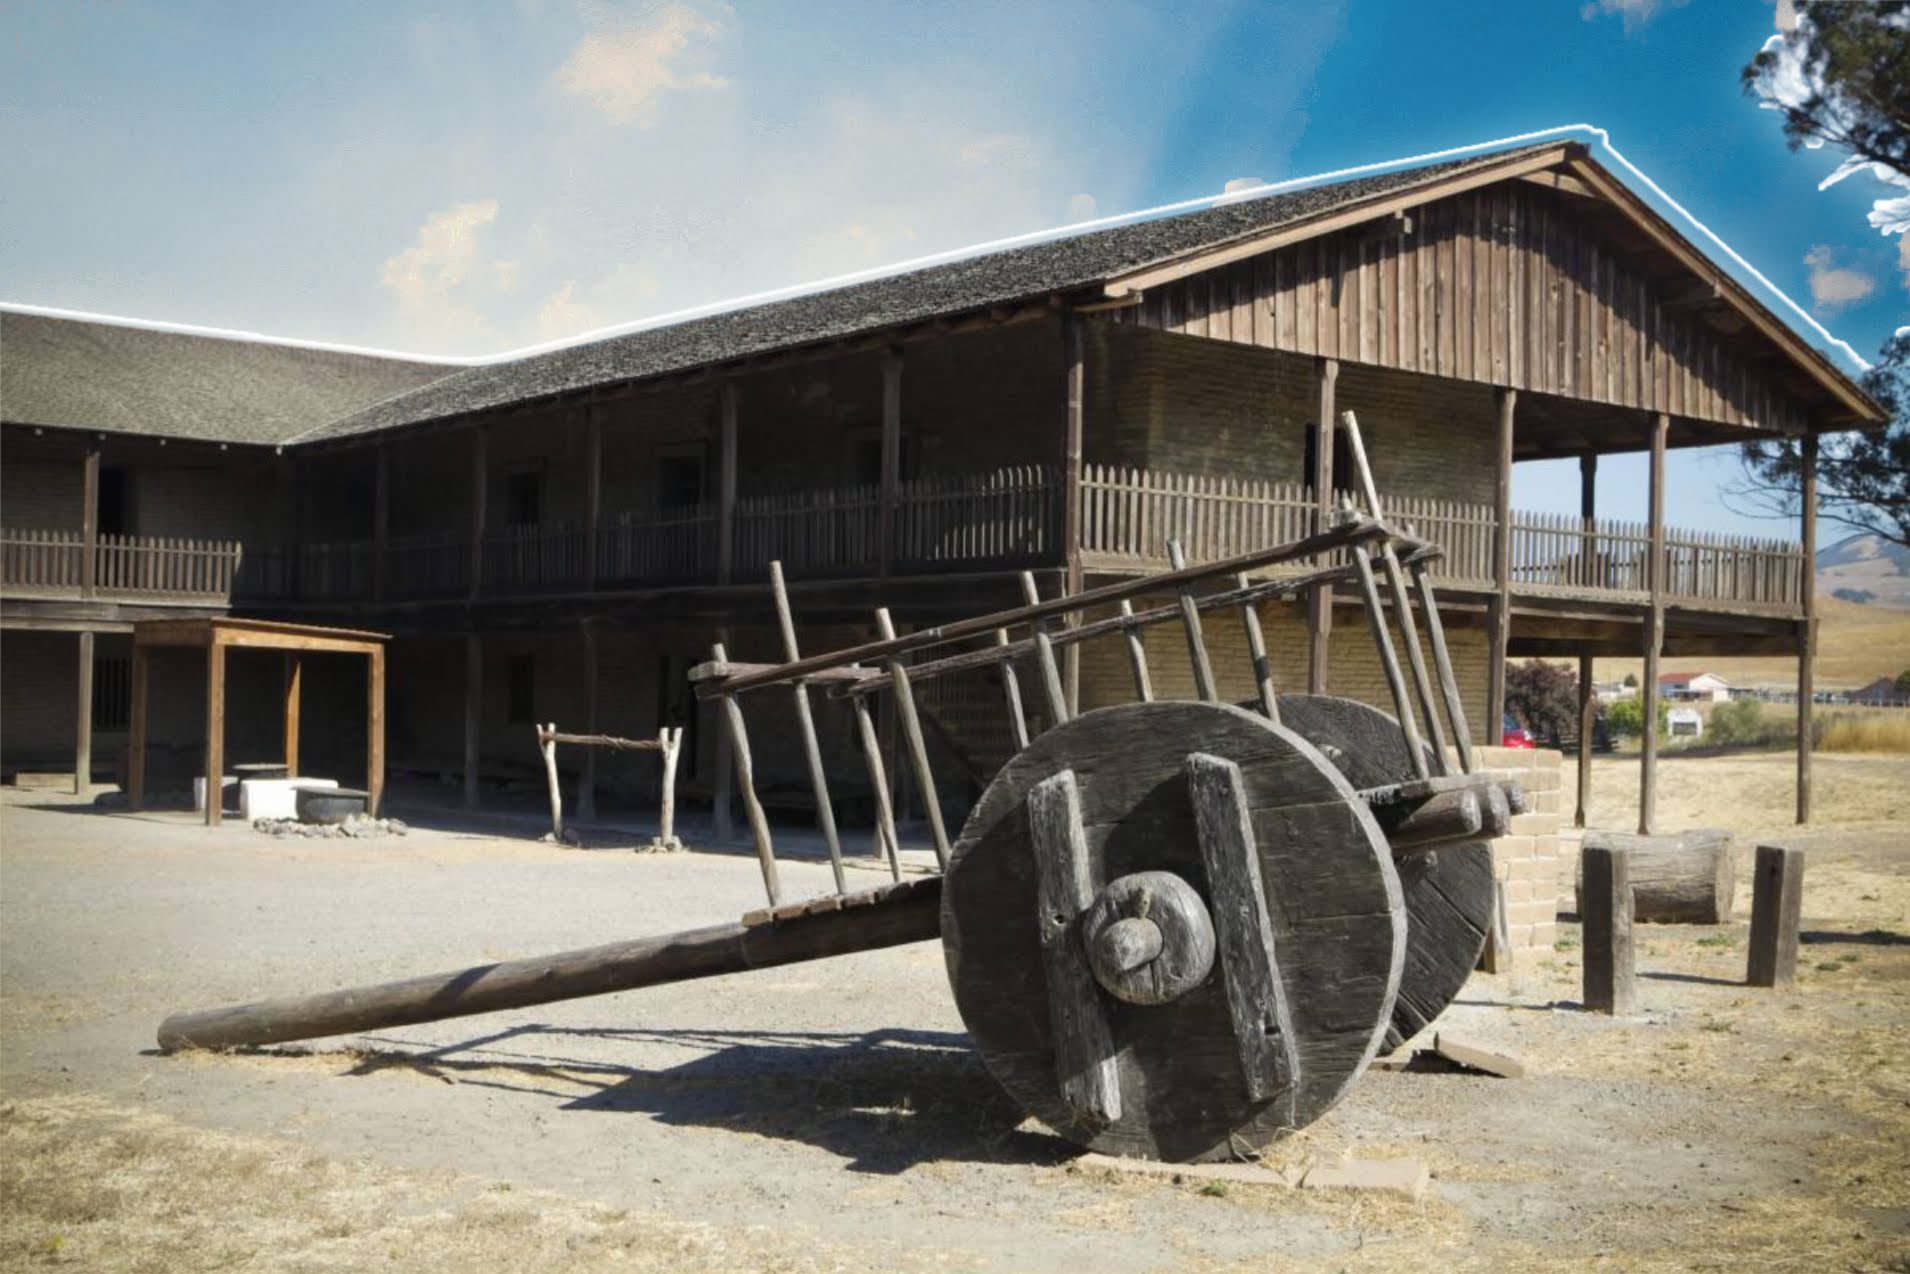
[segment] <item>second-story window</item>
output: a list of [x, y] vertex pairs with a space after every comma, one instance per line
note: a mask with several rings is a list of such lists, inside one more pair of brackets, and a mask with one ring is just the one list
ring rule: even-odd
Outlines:
[[534, 658], [528, 654], [513, 654], [508, 657], [507, 670], [507, 724], [527, 723], [534, 720]]
[[537, 470], [508, 473], [506, 478], [505, 507], [507, 525], [514, 527], [537, 526], [541, 521], [542, 475]]
[[667, 454], [659, 457], [657, 468], [657, 503], [660, 510], [680, 509], [700, 504], [704, 498], [704, 465], [701, 453]]

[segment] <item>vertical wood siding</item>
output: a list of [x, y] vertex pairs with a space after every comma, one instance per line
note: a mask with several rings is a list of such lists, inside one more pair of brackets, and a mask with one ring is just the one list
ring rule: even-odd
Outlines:
[[1571, 209], [1574, 198], [1524, 183], [1508, 181], [1414, 209], [1408, 235], [1376, 235], [1370, 226], [1296, 244], [1146, 291], [1141, 306], [1113, 313], [1116, 322], [1612, 404], [1759, 429], [1801, 432], [1804, 411], [1691, 310], [1668, 306], [1654, 283], [1600, 240]]

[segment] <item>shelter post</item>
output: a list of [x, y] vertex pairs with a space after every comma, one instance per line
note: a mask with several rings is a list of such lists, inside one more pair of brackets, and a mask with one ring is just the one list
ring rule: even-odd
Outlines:
[[1800, 524], [1801, 552], [1800, 581], [1802, 617], [1798, 632], [1796, 822], [1801, 825], [1809, 822], [1811, 797], [1812, 721], [1816, 628], [1814, 579], [1816, 546], [1818, 437], [1808, 432], [1801, 440], [1800, 489]]
[[1649, 550], [1648, 573], [1649, 604], [1644, 627], [1644, 670], [1642, 680], [1641, 760], [1639, 834], [1648, 835], [1654, 832], [1658, 735], [1657, 714], [1660, 695], [1659, 680], [1664, 626], [1665, 554], [1664, 504], [1665, 500], [1665, 453], [1669, 427], [1669, 415], [1659, 412], [1654, 418], [1651, 440], [1649, 490]]
[[[1322, 358], [1316, 364], [1317, 412], [1313, 469], [1309, 477], [1314, 490], [1314, 534], [1321, 533], [1330, 526], [1334, 507], [1333, 439], [1336, 419], [1336, 387], [1339, 365], [1336, 359]], [[1333, 587], [1330, 582], [1316, 585], [1309, 590], [1307, 598], [1308, 626], [1308, 693], [1318, 695], [1328, 693], [1329, 649], [1332, 618]]]

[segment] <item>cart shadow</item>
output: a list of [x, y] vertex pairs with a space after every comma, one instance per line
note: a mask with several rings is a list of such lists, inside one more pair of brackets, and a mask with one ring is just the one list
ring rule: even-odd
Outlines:
[[[372, 1037], [391, 1049], [366, 1054], [350, 1073], [357, 1076], [400, 1068], [452, 1084], [472, 1084], [557, 1098], [564, 1110], [648, 1115], [665, 1125], [713, 1128], [809, 1144], [841, 1157], [850, 1171], [890, 1175], [931, 1160], [1055, 1165], [1078, 1154], [1076, 1148], [1055, 1135], [1020, 1127], [1025, 1116], [990, 1076], [965, 1034], [893, 1029], [862, 1033], [576, 1028], [528, 1025], [417, 1053], [409, 1040]], [[564, 1055], [566, 1040], [660, 1046], [695, 1054], [681, 1064], [653, 1070]]]

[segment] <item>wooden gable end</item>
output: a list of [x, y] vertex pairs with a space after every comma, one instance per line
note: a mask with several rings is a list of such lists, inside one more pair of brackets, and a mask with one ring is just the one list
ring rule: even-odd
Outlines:
[[1771, 374], [1784, 360], [1758, 357], [1760, 343], [1733, 313], [1701, 312], [1712, 293], [1689, 274], [1645, 265], [1635, 245], [1622, 247], [1593, 199], [1515, 179], [1454, 195], [1339, 232], [1304, 240], [1144, 290], [1140, 304], [1111, 312], [1115, 320], [1163, 330], [1472, 381], [1752, 429], [1801, 434], [1808, 423], [1805, 402]]

